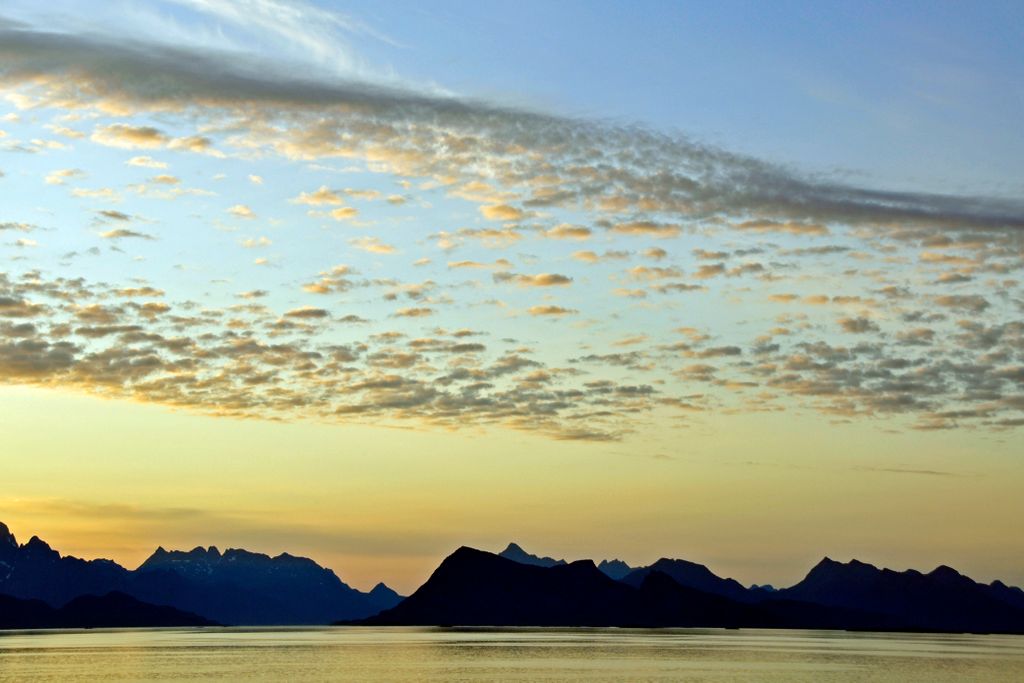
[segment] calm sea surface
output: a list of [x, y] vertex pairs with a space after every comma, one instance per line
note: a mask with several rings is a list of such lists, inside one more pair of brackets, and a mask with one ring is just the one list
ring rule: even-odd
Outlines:
[[37, 632], [0, 631], [0, 680], [7, 681], [310, 681], [700, 681], [705, 682], [832, 681], [1024, 681], [1024, 636], [925, 635], [761, 630], [492, 629], [344, 628], [288, 629], [168, 629]]

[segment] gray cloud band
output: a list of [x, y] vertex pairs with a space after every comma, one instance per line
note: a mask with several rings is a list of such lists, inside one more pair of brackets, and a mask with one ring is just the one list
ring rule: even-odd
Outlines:
[[[394, 152], [431, 152], [431, 159], [405, 159], [404, 170], [414, 174], [474, 177], [484, 160], [503, 159], [497, 166], [507, 184], [523, 187], [536, 176], [554, 176], [550, 185], [523, 198], [526, 206], [583, 206], [611, 196], [632, 217], [682, 221], [727, 219], [746, 231], [820, 234], [828, 230], [817, 223], [875, 227], [894, 232], [927, 228], [1018, 232], [1024, 225], [1024, 202], [1009, 199], [876, 190], [806, 177], [778, 165], [735, 154], [676, 135], [663, 134], [637, 126], [620, 126], [535, 113], [471, 100], [422, 94], [363, 83], [301, 80], [285, 65], [257, 63], [242, 55], [178, 50], [170, 47], [106, 42], [101, 39], [36, 31], [8, 24], [0, 29], [0, 77], [9, 88], [43, 77], [50, 96], [40, 101], [116, 101], [121, 107], [220, 111], [224, 116], [261, 121], [288, 118], [308, 131], [304, 137], [293, 131], [287, 144], [277, 139], [277, 148], [298, 155], [336, 154], [353, 146], [385, 145]], [[308, 134], [310, 120], [316, 123], [315, 135]]]

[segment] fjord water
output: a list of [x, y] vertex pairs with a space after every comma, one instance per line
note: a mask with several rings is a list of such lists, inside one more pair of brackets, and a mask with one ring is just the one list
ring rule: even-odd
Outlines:
[[356, 681], [701, 681], [707, 683], [761, 681], [872, 681], [1024, 681], [1024, 636], [857, 633], [813, 631], [668, 629], [662, 630], [597, 629], [338, 628], [244, 629], [149, 629], [43, 632], [0, 632], [0, 680], [7, 681]]

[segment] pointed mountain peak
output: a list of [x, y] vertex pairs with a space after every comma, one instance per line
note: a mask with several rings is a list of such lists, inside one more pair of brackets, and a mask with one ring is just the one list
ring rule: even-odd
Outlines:
[[456, 549], [449, 557], [472, 556], [489, 555], [490, 553], [469, 546], [463, 545]]
[[529, 553], [516, 543], [512, 542], [502, 552], [498, 553], [499, 556], [519, 563], [547, 567], [567, 564], [564, 560], [559, 560], [549, 557], [540, 557]]
[[369, 595], [376, 597], [398, 597], [398, 593], [389, 587], [384, 582], [379, 582], [369, 591]]
[[842, 566], [842, 563], [834, 560], [827, 556], [824, 556], [812, 569], [812, 571], [816, 569], [833, 568]]
[[0, 547], [8, 546], [17, 547], [17, 542], [15, 537], [4, 523], [0, 522]]

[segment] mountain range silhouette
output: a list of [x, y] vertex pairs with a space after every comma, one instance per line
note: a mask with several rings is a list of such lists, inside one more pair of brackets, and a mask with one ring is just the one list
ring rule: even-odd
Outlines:
[[945, 566], [926, 574], [912, 570], [897, 572], [854, 560], [844, 564], [825, 558], [800, 583], [780, 591], [767, 586], [745, 587], [733, 579], [719, 577], [703, 565], [665, 557], [647, 567], [634, 569], [617, 581], [588, 559], [569, 563], [530, 555], [515, 544], [498, 555], [463, 546], [445, 559], [424, 585], [395, 607], [357, 623], [373, 625], [450, 625], [680, 627], [739, 627], [1011, 633], [1024, 634], [1024, 592], [997, 581], [983, 585]]
[[196, 548], [187, 552], [158, 549], [134, 571], [109, 560], [87, 560], [62, 555], [36, 536], [20, 546], [5, 524], [0, 523], [0, 593], [15, 598], [40, 600], [56, 609], [83, 595], [101, 596], [115, 591], [153, 605], [169, 606], [222, 624], [269, 625], [327, 624], [338, 619], [355, 619], [369, 616], [398, 603], [402, 597], [382, 583], [366, 594], [350, 587], [329, 570], [306, 558], [283, 554], [274, 557], [239, 549]]
[[928, 573], [883, 569], [855, 560], [843, 564], [825, 557], [800, 582], [786, 589], [743, 585], [733, 579], [719, 577], [703, 565], [680, 559], [662, 558], [648, 566], [633, 568], [621, 560], [569, 561], [532, 555], [514, 542], [497, 554], [462, 546], [446, 558], [421, 587], [405, 599], [382, 583], [366, 594], [347, 586], [330, 570], [309, 559], [284, 553], [273, 557], [240, 549], [196, 548], [188, 552], [158, 549], [134, 571], [109, 560], [85, 560], [60, 554], [35, 536], [22, 546], [0, 522], [0, 628], [33, 628], [111, 626], [164, 626], [320, 624], [514, 626], [580, 626], [780, 628], [967, 632], [1024, 634], [1024, 591], [997, 581], [983, 585], [944, 565]]

